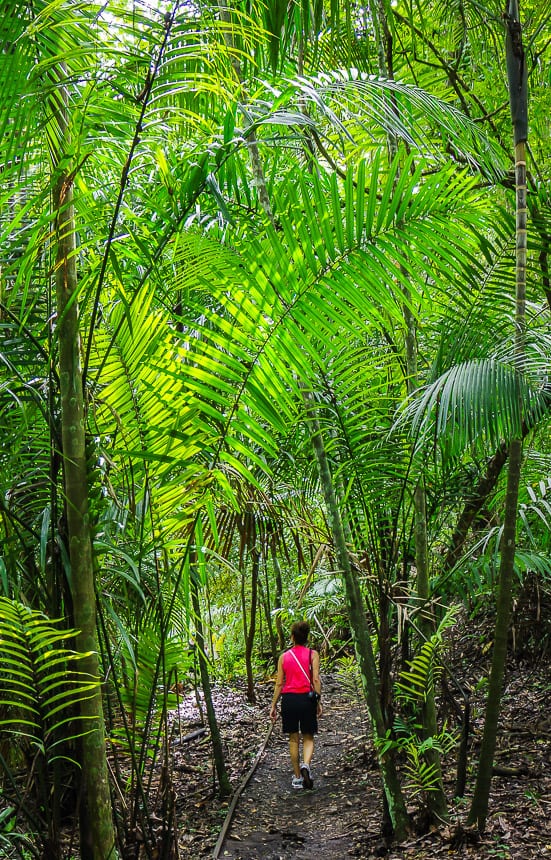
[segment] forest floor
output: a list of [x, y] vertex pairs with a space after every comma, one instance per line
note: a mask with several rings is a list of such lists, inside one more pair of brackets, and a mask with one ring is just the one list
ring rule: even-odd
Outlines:
[[[313, 763], [314, 790], [292, 790], [287, 740], [278, 723], [270, 734], [268, 716], [273, 684], [258, 685], [259, 704], [251, 706], [246, 701], [243, 689], [225, 686], [214, 691], [215, 705], [224, 741], [230, 780], [239, 797], [223, 842], [220, 834], [231, 802], [217, 800], [212, 769], [205, 771], [209, 745], [207, 736], [178, 745], [174, 752], [174, 774], [178, 800], [182, 859], [195, 860], [217, 857], [233, 860], [337, 860], [384, 857], [388, 860], [465, 857], [534, 860], [551, 856], [551, 681], [549, 660], [514, 660], [508, 669], [495, 762], [499, 772], [493, 777], [489, 816], [483, 837], [465, 827], [483, 721], [484, 683], [475, 684], [488, 671], [487, 656], [481, 650], [472, 666], [472, 730], [466, 798], [450, 800], [450, 827], [424, 832], [415, 811], [419, 805], [411, 798], [412, 836], [400, 845], [387, 846], [381, 833], [382, 817], [381, 783], [370, 738], [368, 714], [360, 697], [336, 674], [322, 672], [324, 710]], [[197, 723], [197, 707], [183, 701], [180, 711], [183, 733], [191, 734]], [[455, 761], [445, 761], [445, 787], [448, 798], [454, 798]]]

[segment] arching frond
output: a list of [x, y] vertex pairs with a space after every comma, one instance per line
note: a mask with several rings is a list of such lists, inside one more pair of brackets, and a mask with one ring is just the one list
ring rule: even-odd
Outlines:
[[1, 648], [0, 653], [0, 735], [13, 738], [24, 738], [32, 750], [31, 756], [43, 755], [49, 764], [58, 756], [66, 755], [62, 744], [94, 728], [87, 720], [75, 716], [73, 709], [84, 699], [90, 697], [99, 684], [99, 680], [72, 668], [85, 656], [66, 648], [64, 643], [75, 631], [60, 629], [40, 612], [32, 610], [19, 603], [0, 597]]
[[[435, 382], [425, 388], [406, 408], [405, 414], [411, 420], [413, 434], [420, 437], [420, 446], [433, 438], [443, 453], [449, 456], [457, 454], [468, 445], [489, 443], [494, 449], [504, 439], [523, 436], [524, 421], [537, 422], [548, 410], [548, 397], [546, 391], [526, 377], [519, 377], [511, 366], [497, 360], [488, 359], [466, 362], [450, 369]], [[519, 396], [523, 404], [523, 411], [519, 411]]]
[[453, 606], [448, 609], [437, 630], [430, 640], [424, 641], [412, 660], [408, 662], [408, 668], [401, 671], [397, 682], [398, 694], [401, 699], [407, 701], [424, 701], [429, 693], [430, 689], [434, 687], [437, 675], [443, 671], [438, 659], [444, 632], [455, 624], [459, 608]]
[[[249, 108], [256, 113], [257, 122], [282, 122], [300, 127], [317, 122], [330, 151], [343, 152], [346, 148], [359, 151], [371, 148], [387, 135], [431, 156], [438, 165], [450, 159], [449, 150], [458, 163], [464, 163], [493, 179], [503, 175], [507, 168], [507, 162], [501, 149], [473, 122], [454, 106], [415, 86], [359, 72], [353, 69], [328, 72], [307, 78], [289, 80], [287, 88], [282, 90], [275, 101], [253, 104]], [[309, 108], [306, 115], [298, 107], [306, 104]], [[295, 109], [293, 115], [289, 114], [289, 108]]]

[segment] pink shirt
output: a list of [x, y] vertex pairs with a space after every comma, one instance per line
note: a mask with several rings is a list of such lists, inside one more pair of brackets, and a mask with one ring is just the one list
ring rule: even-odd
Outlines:
[[[282, 662], [285, 678], [282, 693], [305, 693], [309, 691], [311, 687], [310, 682], [310, 649], [304, 646], [296, 645], [292, 649], [284, 653]], [[292, 654], [291, 651], [295, 654], [302, 667], [304, 668], [304, 673], [300, 668]]]

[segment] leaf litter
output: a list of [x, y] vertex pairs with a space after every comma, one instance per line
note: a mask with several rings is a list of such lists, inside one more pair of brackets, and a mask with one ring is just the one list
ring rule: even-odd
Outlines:
[[[382, 790], [376, 759], [370, 738], [370, 720], [363, 700], [348, 689], [335, 674], [322, 673], [324, 710], [312, 766], [314, 790], [292, 791], [287, 738], [282, 735], [279, 721], [271, 734], [253, 774], [249, 770], [268, 733], [272, 684], [258, 684], [258, 706], [247, 704], [244, 685], [218, 686], [213, 689], [214, 704], [224, 744], [228, 772], [234, 790], [238, 790], [247, 776], [222, 844], [219, 837], [232, 799], [219, 800], [207, 732], [188, 741], [178, 739], [173, 748], [173, 778], [178, 807], [181, 855], [189, 860], [218, 857], [230, 860], [368, 860], [382, 856], [388, 860], [462, 857], [528, 860], [551, 857], [551, 719], [549, 709], [551, 682], [548, 659], [510, 661], [506, 682], [487, 825], [483, 836], [465, 825], [473, 785], [484, 714], [484, 684], [477, 683], [488, 671], [489, 655], [465, 642], [456, 643], [456, 654], [473, 692], [471, 703], [473, 718], [466, 797], [454, 800], [455, 762], [451, 755], [444, 762], [445, 789], [450, 802], [450, 824], [444, 828], [423, 827], [416, 800], [411, 801], [412, 836], [401, 845], [388, 845], [382, 833]], [[200, 709], [190, 696], [181, 702], [179, 719], [182, 738], [201, 727]]]

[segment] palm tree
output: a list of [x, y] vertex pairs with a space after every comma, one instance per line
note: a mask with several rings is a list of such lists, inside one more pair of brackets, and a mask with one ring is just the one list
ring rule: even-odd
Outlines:
[[[10, 43], [17, 39], [23, 51], [5, 54], [6, 135], [1, 139], [9, 256], [3, 262], [2, 324], [9, 333], [28, 331], [32, 338], [14, 337], [5, 351], [2, 421], [16, 446], [4, 457], [5, 496], [12, 504], [2, 520], [10, 551], [4, 557], [10, 596], [26, 592], [37, 569], [43, 579], [32, 600], [39, 602], [70, 578], [65, 523], [49, 497], [71, 502], [69, 490], [59, 496], [59, 453], [66, 467], [78, 463], [79, 518], [92, 526], [85, 543], [101, 620], [104, 668], [118, 681], [128, 668], [117, 655], [122, 652], [139, 665], [139, 649], [132, 638], [156, 624], [152, 683], [166, 685], [172, 669], [165, 650], [176, 607], [183, 606], [190, 618], [190, 554], [199, 527], [216, 529], [216, 515], [222, 509], [241, 510], [236, 486], [258, 486], [258, 474], [270, 475], [289, 431], [310, 419], [303, 393], [313, 396], [337, 492], [346, 545], [337, 544], [351, 594], [370, 597], [371, 580], [347, 569], [349, 558], [364, 557], [379, 586], [380, 640], [390, 639], [396, 626], [395, 584], [409, 596], [412, 486], [423, 478], [428, 491], [428, 543], [447, 543], [445, 507], [458, 504], [446, 494], [448, 477], [460, 485], [462, 458], [473, 438], [498, 443], [506, 419], [495, 429], [453, 407], [449, 386], [458, 357], [467, 360], [472, 380], [484, 365], [487, 379], [507, 378], [482, 363], [499, 346], [508, 322], [503, 303], [513, 270], [503, 255], [510, 221], [497, 204], [496, 184], [507, 174], [498, 133], [492, 141], [465, 114], [481, 107], [480, 96], [464, 85], [457, 70], [451, 86], [458, 104], [451, 105], [411, 83], [368, 77], [376, 67], [376, 48], [354, 18], [334, 5], [296, 22], [276, 4], [268, 7], [270, 37], [235, 8], [220, 16], [217, 6], [195, 13], [174, 3], [166, 18], [145, 7], [35, 4], [33, 24], [25, 29], [25, 16], [6, 17]], [[58, 259], [79, 270], [61, 324], [74, 319], [70, 341], [74, 369], [78, 334], [82, 340], [83, 378], [75, 382], [87, 435], [67, 464], [67, 441], [59, 431], [58, 328], [51, 333], [49, 244], [54, 217], [64, 224], [66, 194], [72, 191], [74, 218], [60, 236], [77, 242]], [[405, 424], [395, 425], [396, 411], [405, 400], [404, 306], [418, 325], [419, 415], [435, 415], [442, 446], [419, 474], [413, 472]], [[146, 807], [145, 753], [133, 759], [137, 806]], [[19, 417], [22, 413], [52, 453], [44, 468]], [[49, 602], [71, 617], [75, 609], [67, 586]], [[55, 159], [57, 186], [46, 172], [42, 130]], [[35, 467], [50, 492], [26, 494]], [[350, 72], [332, 70], [334, 57], [357, 60]], [[392, 26], [420, 38], [395, 10]], [[437, 88], [449, 96], [444, 80], [451, 65], [441, 63]], [[378, 740], [393, 728], [383, 706]], [[145, 724], [143, 745], [155, 747], [150, 722]], [[398, 142], [396, 157], [388, 161], [388, 134]], [[418, 418], [419, 447], [430, 437]], [[45, 199], [57, 188], [54, 205], [43, 215]], [[374, 685], [373, 655], [366, 652], [371, 687]], [[73, 427], [66, 407], [61, 422], [67, 431]], [[109, 25], [120, 36], [115, 44], [105, 34]], [[93, 592], [79, 603], [93, 610]], [[423, 31], [423, 49], [436, 56]], [[247, 152], [254, 145], [258, 155], [253, 165]], [[23, 97], [34, 110], [18, 111]]]
[[[487, 815], [494, 753], [497, 739], [498, 722], [505, 665], [512, 599], [512, 581], [514, 576], [519, 489], [523, 448], [522, 436], [519, 426], [510, 441], [503, 532], [501, 540], [501, 557], [493, 656], [489, 683], [486, 715], [475, 789], [469, 819], [483, 831]], [[514, 368], [518, 376], [524, 373], [526, 361], [526, 275], [527, 241], [526, 168], [526, 144], [528, 131], [527, 84], [524, 50], [517, 0], [510, 0], [507, 12], [507, 35], [506, 48], [511, 112], [514, 132], [516, 184], [516, 300], [515, 305]], [[524, 409], [520, 390], [517, 395], [517, 408], [522, 422]]]

